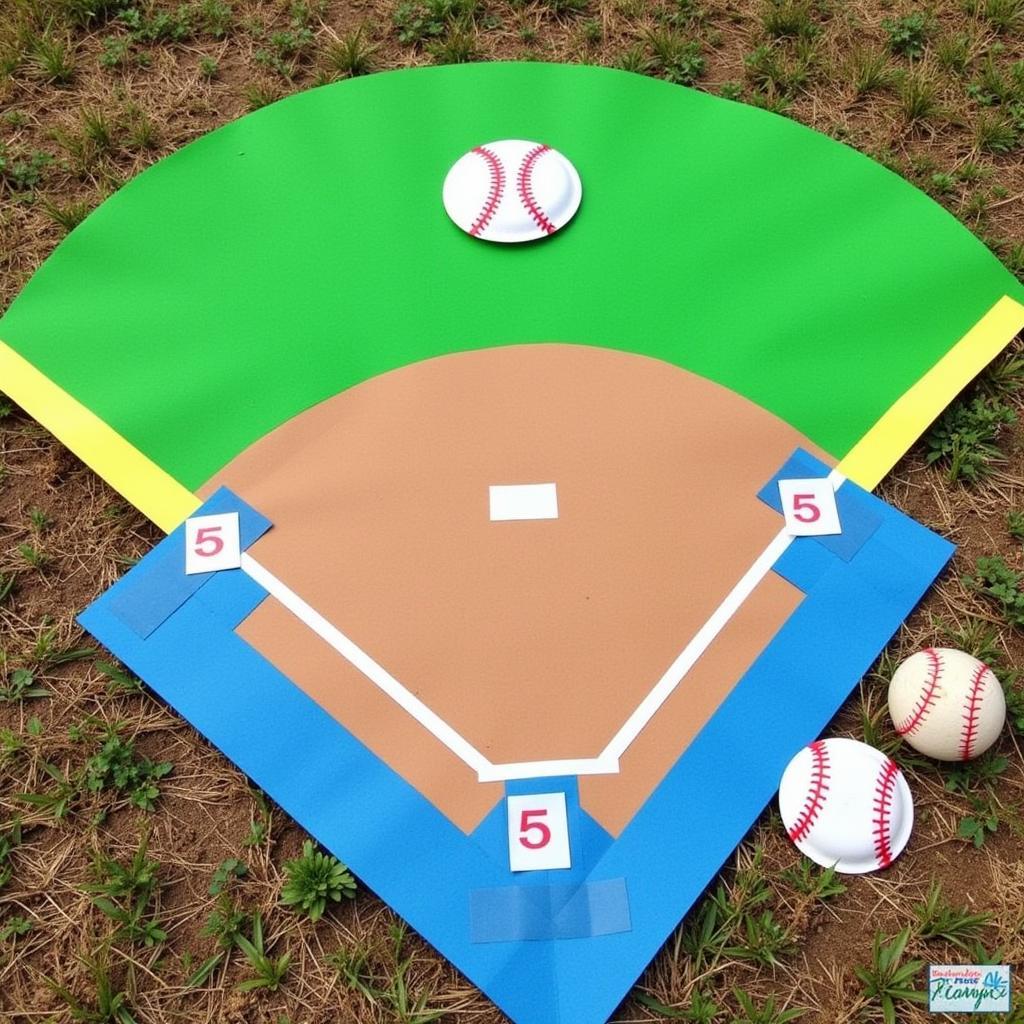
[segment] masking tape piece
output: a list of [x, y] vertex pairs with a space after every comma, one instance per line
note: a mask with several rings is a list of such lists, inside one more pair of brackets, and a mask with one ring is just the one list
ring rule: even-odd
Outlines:
[[[110, 611], [142, 639], [146, 639], [173, 613], [215, 576], [214, 572], [189, 575], [185, 573], [184, 524], [173, 532], [166, 542], [155, 549], [152, 558], [145, 560], [129, 575], [111, 600]], [[240, 540], [243, 551], [250, 546], [271, 527], [270, 521], [245, 503], [226, 487], [222, 487], [201, 507], [204, 514], [235, 512], [239, 514]]]
[[474, 943], [537, 941], [594, 937], [630, 931], [632, 927], [625, 878], [616, 878], [577, 885], [525, 885], [475, 889], [470, 892], [470, 939]]

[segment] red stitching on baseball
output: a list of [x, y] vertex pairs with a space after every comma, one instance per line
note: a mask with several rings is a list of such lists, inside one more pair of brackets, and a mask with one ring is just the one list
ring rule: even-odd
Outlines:
[[469, 234], [475, 236], [480, 234], [488, 225], [493, 218], [499, 205], [504, 192], [505, 184], [505, 173], [501, 162], [493, 152], [485, 147], [479, 145], [471, 151], [482, 157], [487, 164], [490, 178], [490, 185], [488, 195], [482, 208], [476, 219], [470, 227]]
[[824, 802], [824, 797], [829, 788], [828, 783], [830, 779], [828, 751], [824, 740], [818, 740], [809, 745], [812, 757], [810, 787], [805, 804], [796, 821], [789, 831], [790, 838], [795, 842], [806, 837], [819, 814]]
[[938, 694], [938, 685], [942, 672], [942, 662], [936, 650], [929, 648], [923, 651], [930, 663], [930, 675], [922, 693], [908, 717], [896, 726], [896, 730], [901, 736], [913, 734], [923, 722], [931, 711]]
[[876, 781], [874, 808], [875, 815], [873, 832], [876, 861], [880, 868], [888, 867], [893, 861], [890, 832], [891, 822], [891, 805], [895, 790], [895, 784], [899, 769], [895, 763], [888, 758]]
[[538, 204], [533, 194], [532, 175], [534, 166], [541, 155], [550, 150], [549, 146], [541, 144], [535, 147], [526, 154], [520, 167], [517, 180], [517, 190], [524, 207], [538, 226], [548, 234], [554, 233], [557, 229]]
[[960, 754], [962, 760], [969, 760], [972, 756], [972, 749], [977, 737], [978, 718], [983, 691], [987, 684], [988, 666], [981, 664], [976, 671], [972, 679], [963, 714], [963, 724], [961, 733]]

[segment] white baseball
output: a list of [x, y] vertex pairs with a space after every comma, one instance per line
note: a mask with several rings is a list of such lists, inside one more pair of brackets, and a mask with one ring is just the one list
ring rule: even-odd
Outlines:
[[858, 741], [842, 738], [818, 740], [797, 753], [786, 768], [780, 784], [779, 799], [781, 815], [788, 834], [800, 851], [817, 864], [845, 873], [863, 873], [888, 867], [906, 846], [913, 826], [913, 802], [907, 782], [895, 762], [876, 749]]
[[943, 761], [964, 761], [980, 755], [995, 742], [1005, 723], [1005, 698], [999, 681], [983, 662], [962, 651], [944, 648], [929, 648], [911, 655], [897, 669], [890, 683], [888, 697], [889, 712], [896, 730], [909, 744], [922, 753]]
[[461, 229], [474, 237], [502, 243], [525, 242], [547, 237], [568, 223], [577, 211], [582, 197], [581, 180], [571, 162], [562, 154], [546, 145], [524, 140], [501, 140], [478, 146], [465, 154], [452, 166], [445, 179], [442, 192], [444, 206], [449, 216]]

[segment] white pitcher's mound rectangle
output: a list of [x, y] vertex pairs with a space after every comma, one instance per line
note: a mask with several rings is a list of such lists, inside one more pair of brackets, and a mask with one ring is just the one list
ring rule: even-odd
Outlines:
[[535, 520], [558, 519], [558, 513], [556, 483], [541, 483], [543, 484], [491, 485], [489, 491], [491, 521]]

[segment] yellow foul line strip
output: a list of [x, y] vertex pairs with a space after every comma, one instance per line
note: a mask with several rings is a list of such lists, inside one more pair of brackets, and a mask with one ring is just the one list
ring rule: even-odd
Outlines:
[[873, 489], [955, 397], [1024, 327], [1024, 306], [1005, 295], [956, 344], [941, 360], [897, 400], [851, 450], [837, 467], [842, 474], [867, 490]]
[[0, 340], [0, 389], [43, 425], [61, 442], [84, 461], [127, 500], [166, 532], [170, 532], [202, 504], [196, 496], [75, 399]]

